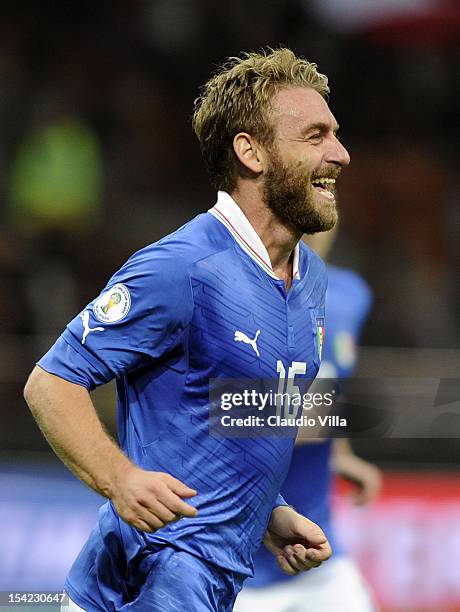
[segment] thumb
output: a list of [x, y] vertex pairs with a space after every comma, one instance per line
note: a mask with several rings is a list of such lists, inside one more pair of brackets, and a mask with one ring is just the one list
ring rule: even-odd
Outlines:
[[315, 523], [303, 517], [299, 517], [296, 527], [297, 534], [302, 538], [306, 540], [310, 546], [319, 546], [327, 542], [327, 538], [321, 528]]

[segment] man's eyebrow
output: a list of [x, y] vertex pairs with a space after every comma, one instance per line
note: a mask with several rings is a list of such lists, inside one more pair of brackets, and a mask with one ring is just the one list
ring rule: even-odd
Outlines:
[[[330, 130], [330, 125], [323, 122], [318, 122], [305, 126], [302, 130], [302, 135], [305, 136], [313, 131], [319, 131], [324, 134]], [[335, 122], [333, 130], [334, 134], [338, 132], [340, 125]]]

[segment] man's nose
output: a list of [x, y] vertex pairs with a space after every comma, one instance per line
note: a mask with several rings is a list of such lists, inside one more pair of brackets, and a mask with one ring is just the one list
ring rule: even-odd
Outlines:
[[333, 143], [332, 141], [327, 161], [331, 163], [334, 163], [342, 167], [346, 167], [350, 162], [350, 156], [347, 150], [343, 144], [334, 136]]

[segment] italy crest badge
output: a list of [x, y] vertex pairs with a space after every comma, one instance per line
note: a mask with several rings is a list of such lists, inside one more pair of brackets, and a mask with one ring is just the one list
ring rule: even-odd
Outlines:
[[323, 316], [316, 316], [316, 327], [317, 341], [317, 345], [319, 358], [321, 361], [325, 332], [325, 321]]

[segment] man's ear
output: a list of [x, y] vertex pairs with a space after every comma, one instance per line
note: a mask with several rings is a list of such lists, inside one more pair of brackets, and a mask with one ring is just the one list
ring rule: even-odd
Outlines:
[[233, 146], [236, 156], [241, 164], [246, 168], [255, 174], [259, 174], [263, 171], [264, 165], [264, 156], [260, 146], [252, 136], [244, 132], [240, 132], [233, 138]]

